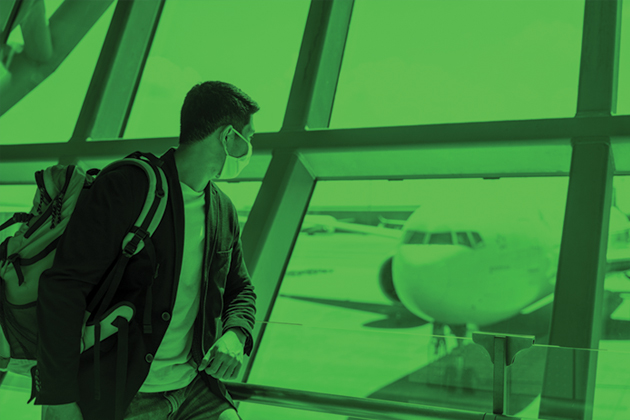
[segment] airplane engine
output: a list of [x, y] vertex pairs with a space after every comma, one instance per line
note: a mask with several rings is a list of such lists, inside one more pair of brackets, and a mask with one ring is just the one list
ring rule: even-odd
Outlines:
[[393, 282], [392, 267], [392, 263], [393, 257], [389, 257], [383, 264], [380, 269], [379, 274], [379, 285], [381, 289], [385, 296], [393, 302], [400, 303], [400, 300], [396, 292]]

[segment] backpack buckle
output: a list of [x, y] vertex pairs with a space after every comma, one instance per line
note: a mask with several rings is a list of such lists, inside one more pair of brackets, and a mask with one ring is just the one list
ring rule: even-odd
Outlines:
[[144, 240], [149, 235], [148, 231], [136, 226], [134, 226], [127, 235], [125, 239], [123, 248], [123, 255], [128, 258], [132, 257], [135, 254], [140, 242]]

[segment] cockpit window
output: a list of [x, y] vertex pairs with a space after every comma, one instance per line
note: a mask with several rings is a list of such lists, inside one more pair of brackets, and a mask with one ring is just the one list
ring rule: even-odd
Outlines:
[[475, 232], [471, 232], [474, 243], [474, 245], [478, 245], [484, 242], [479, 234], [480, 233]]
[[426, 232], [412, 231], [407, 231], [405, 237], [403, 241], [404, 244], [423, 244], [426, 236]]
[[453, 240], [452, 237], [451, 232], [440, 232], [436, 233], [432, 233], [429, 242], [429, 244], [453, 244]]
[[403, 239], [403, 244], [430, 244], [434, 245], [438, 244], [447, 245], [453, 245], [455, 240], [457, 245], [463, 245], [471, 248], [482, 245], [483, 241], [478, 232], [455, 232], [455, 238], [453, 238], [452, 232], [440, 232], [430, 233], [418, 231], [408, 230]]
[[470, 240], [468, 236], [467, 232], [457, 232], [456, 234], [457, 238], [457, 242], [459, 245], [463, 245], [468, 247], [472, 247]]

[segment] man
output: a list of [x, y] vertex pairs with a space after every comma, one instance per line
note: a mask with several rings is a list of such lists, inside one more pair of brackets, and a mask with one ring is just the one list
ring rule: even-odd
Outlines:
[[[233, 85], [220, 82], [206, 82], [192, 87], [182, 106], [179, 148], [170, 150], [160, 158], [168, 183], [168, 203], [163, 217], [151, 240], [155, 251], [153, 258], [146, 248], [130, 259], [113, 302], [130, 302], [136, 311], [129, 325], [127, 366], [121, 406], [116, 407], [117, 348], [115, 335], [102, 341], [100, 355], [100, 400], [95, 397], [94, 348], [80, 354], [81, 331], [86, 306], [121, 250], [122, 239], [137, 219], [147, 194], [149, 180], [141, 169], [128, 165], [99, 174], [94, 183], [81, 197], [58, 247], [53, 267], [45, 272], [40, 280], [37, 314], [39, 336], [34, 384], [37, 404], [43, 405], [43, 420], [119, 420], [122, 414], [128, 420], [169, 419], [240, 419], [233, 402], [220, 379], [233, 379], [239, 374], [244, 354], [251, 353], [256, 296], [243, 260], [237, 214], [232, 201], [210, 180], [236, 177], [251, 157], [251, 138], [254, 134], [253, 115], [260, 107]], [[143, 316], [151, 317], [149, 329]]]

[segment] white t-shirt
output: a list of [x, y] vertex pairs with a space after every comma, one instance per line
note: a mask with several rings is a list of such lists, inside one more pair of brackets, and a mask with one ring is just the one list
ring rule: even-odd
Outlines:
[[197, 192], [180, 182], [183, 197], [185, 212], [184, 222], [185, 226], [183, 258], [180, 278], [173, 311], [168, 329], [154, 357], [149, 374], [139, 392], [160, 392], [178, 389], [188, 386], [196, 376], [197, 370], [193, 364], [190, 352], [192, 346], [193, 330], [193, 325], [199, 310], [205, 230], [204, 192]]

